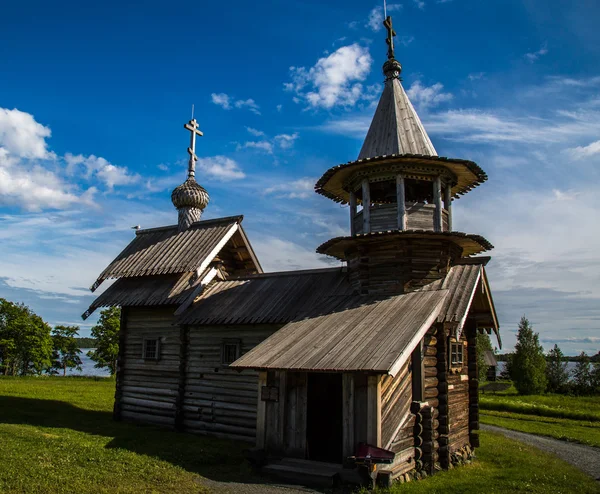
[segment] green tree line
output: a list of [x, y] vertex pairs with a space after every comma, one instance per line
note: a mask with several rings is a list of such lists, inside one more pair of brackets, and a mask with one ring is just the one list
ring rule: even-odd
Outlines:
[[120, 317], [120, 309], [112, 308], [102, 311], [98, 324], [91, 329], [93, 338], [78, 338], [79, 327], [58, 325], [53, 328], [24, 304], [14, 303], [0, 297], [0, 374], [15, 376], [36, 375], [45, 373], [66, 375], [68, 369], [81, 370], [81, 347], [85, 347], [82, 343], [95, 350], [88, 352], [88, 356], [95, 361], [95, 368], [108, 368], [111, 374], [116, 373], [116, 361], [118, 353], [118, 337]]
[[535, 333], [528, 319], [524, 315], [519, 324], [515, 353], [505, 355], [506, 366], [501, 377], [511, 378], [519, 394], [540, 394], [546, 392], [566, 394], [585, 395], [600, 394], [600, 360], [583, 352], [576, 358], [576, 366], [570, 374], [566, 365], [570, 358], [564, 356], [560, 348], [556, 344], [546, 355], [539, 341], [539, 334]]

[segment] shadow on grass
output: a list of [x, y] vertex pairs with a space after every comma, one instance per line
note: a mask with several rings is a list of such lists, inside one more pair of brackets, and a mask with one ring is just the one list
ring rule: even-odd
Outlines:
[[148, 425], [140, 425], [114, 421], [110, 412], [87, 410], [79, 408], [62, 401], [0, 396], [0, 423], [27, 425], [54, 428], [62, 428], [110, 438], [107, 448], [119, 448], [132, 452], [153, 457], [181, 467], [186, 470], [216, 481], [255, 483], [264, 483], [265, 479], [254, 475], [244, 459], [243, 451], [249, 444], [176, 432]]

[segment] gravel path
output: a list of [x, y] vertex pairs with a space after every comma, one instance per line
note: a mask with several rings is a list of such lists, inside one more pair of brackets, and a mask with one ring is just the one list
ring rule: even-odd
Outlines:
[[599, 481], [600, 481], [600, 448], [591, 447], [579, 444], [511, 430], [506, 429], [490, 425], [481, 424], [480, 429], [500, 433], [508, 437], [522, 442], [553, 454], [576, 467]]
[[305, 487], [280, 484], [242, 483], [217, 481], [206, 479], [202, 479], [201, 484], [209, 488], [212, 493], [219, 494], [317, 494], [321, 491], [316, 491]]

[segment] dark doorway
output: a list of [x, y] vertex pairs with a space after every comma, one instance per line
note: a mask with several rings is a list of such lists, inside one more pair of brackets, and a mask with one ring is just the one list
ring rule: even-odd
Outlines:
[[307, 453], [310, 460], [337, 463], [343, 462], [342, 452], [343, 428], [342, 405], [342, 374], [313, 373], [309, 373], [307, 383]]

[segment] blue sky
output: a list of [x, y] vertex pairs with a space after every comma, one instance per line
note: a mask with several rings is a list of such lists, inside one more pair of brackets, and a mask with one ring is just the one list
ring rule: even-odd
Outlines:
[[[322, 241], [348, 232], [348, 210], [312, 192], [313, 183], [327, 168], [356, 158], [382, 88], [381, 66], [386, 57], [381, 3], [364, 1], [230, 2], [224, 5], [201, 2], [34, 2], [3, 4], [0, 30], [0, 296], [25, 303], [51, 323], [81, 324], [85, 335], [94, 319], [81, 323], [79, 316], [94, 298], [87, 290], [98, 274], [133, 237], [132, 226], [150, 227], [175, 223], [177, 215], [170, 202], [170, 190], [184, 180], [189, 136], [183, 129], [193, 103], [203, 136], [198, 140], [199, 180], [212, 196], [204, 218], [245, 214], [244, 226], [267, 270], [297, 269], [328, 264], [313, 251]], [[488, 172], [489, 181], [455, 203], [455, 230], [483, 234], [496, 246], [488, 272], [499, 314], [506, 349], [512, 348], [518, 318], [527, 314], [547, 350], [556, 342], [568, 353], [600, 350], [600, 201], [597, 189], [600, 182], [600, 36], [597, 31], [600, 5], [593, 1], [565, 2], [554, 0], [406, 0], [388, 5], [397, 32], [396, 53], [403, 66], [403, 83], [440, 155], [475, 160]]]

